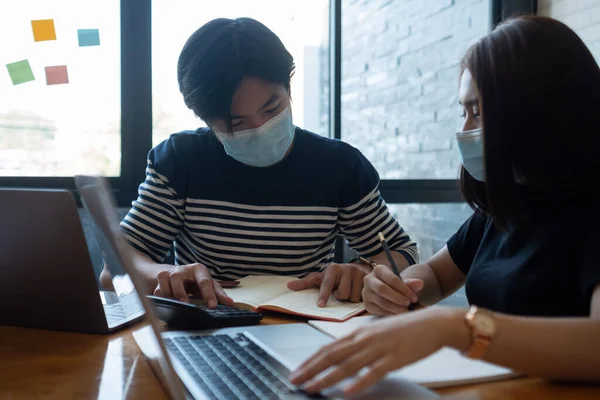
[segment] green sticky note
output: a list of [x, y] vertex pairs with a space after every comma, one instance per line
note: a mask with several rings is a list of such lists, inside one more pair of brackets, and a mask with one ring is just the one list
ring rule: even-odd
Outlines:
[[23, 60], [12, 63], [6, 65], [7, 69], [12, 81], [13, 85], [16, 85], [35, 80], [31, 67], [28, 60]]

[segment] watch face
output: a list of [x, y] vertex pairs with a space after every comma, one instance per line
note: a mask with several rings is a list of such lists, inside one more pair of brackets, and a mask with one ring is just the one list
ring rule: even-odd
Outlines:
[[494, 322], [490, 316], [485, 314], [478, 314], [474, 320], [474, 324], [477, 329], [483, 334], [487, 336], [493, 336], [495, 332], [496, 328]]

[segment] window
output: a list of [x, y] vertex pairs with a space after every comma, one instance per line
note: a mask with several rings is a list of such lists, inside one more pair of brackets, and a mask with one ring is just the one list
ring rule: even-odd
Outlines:
[[[121, 86], [120, 9], [118, 0], [79, 2], [67, 0], [21, 0], [0, 6], [0, 69], [0, 140], [0, 176], [25, 177], [29, 176], [66, 177], [79, 173], [97, 173], [115, 177], [120, 175], [121, 163]], [[44, 22], [31, 22], [51, 19]]]
[[178, 0], [175, 8], [172, 0], [153, 0], [152, 5], [152, 30], [153, 144], [158, 144], [172, 133], [183, 130], [192, 130], [205, 125], [185, 105], [178, 89], [176, 68], [179, 54], [189, 36], [203, 24], [215, 18], [251, 17], [263, 23], [277, 34], [294, 58], [297, 67], [291, 83], [293, 117], [296, 125], [319, 134], [328, 135], [327, 89], [329, 85], [328, 65], [329, 49], [329, 0], [313, 0], [308, 2], [304, 0], [259, 0], [250, 2], [246, 0], [232, 0], [217, 2], [200, 2], [196, 0]]
[[539, 15], [548, 16], [559, 20], [566, 24], [578, 34], [588, 47], [598, 62], [600, 62], [600, 2], [594, 1], [588, 1], [570, 2], [562, 0], [539, 0], [538, 5]]
[[342, 5], [342, 30], [341, 123], [342, 139], [358, 147], [373, 164], [383, 179], [456, 179], [458, 175], [459, 158], [453, 143], [454, 134], [462, 125], [461, 109], [457, 101], [459, 62], [469, 46], [489, 31], [489, 0], [463, 1], [377, 1], [361, 2], [343, 0]]
[[407, 204], [389, 204], [388, 208], [404, 229], [411, 235], [411, 239], [417, 242], [421, 261], [425, 261], [442, 248], [443, 248], [450, 237], [455, 234], [458, 229], [473, 213], [472, 209], [465, 203], [437, 203], [429, 204], [409, 203]]
[[[472, 42], [487, 32], [490, 20], [496, 22], [515, 11], [535, 11], [530, 0], [426, 0], [422, 1], [288, 0], [230, 0], [219, 2], [152, 0], [116, 0], [77, 2], [66, 0], [24, 0], [0, 7], [0, 32], [4, 39], [0, 45], [3, 72], [0, 77], [0, 186], [73, 188], [71, 175], [78, 173], [100, 173], [110, 176], [120, 206], [127, 207], [136, 196], [138, 184], [143, 180], [147, 151], [171, 133], [203, 125], [185, 106], [176, 83], [176, 60], [185, 41], [193, 31], [211, 18], [252, 16], [272, 29], [294, 56], [298, 70], [292, 80], [293, 111], [296, 125], [321, 134], [337, 137], [359, 148], [373, 163], [382, 176], [381, 191], [388, 203], [461, 203], [456, 183], [458, 158], [452, 143], [453, 133], [461, 125], [456, 100], [458, 59]], [[27, 59], [36, 80], [14, 85], [5, 65]], [[57, 40], [34, 42], [31, 21], [53, 18]], [[45, 67], [67, 66], [69, 84], [46, 85]], [[98, 29], [100, 46], [78, 46], [78, 29]], [[547, 12], [566, 8], [562, 0], [539, 1]], [[596, 43], [590, 26], [594, 13], [590, 13], [589, 21], [579, 27], [589, 43]], [[402, 224], [411, 228], [410, 214], [398, 214]], [[411, 234], [420, 234], [417, 224]]]
[[[390, 211], [403, 227], [417, 243], [421, 262], [425, 262], [434, 254], [445, 246], [447, 241], [472, 214], [472, 209], [465, 203], [439, 203], [429, 204], [409, 203], [388, 205]], [[468, 307], [464, 286], [457, 291], [457, 292], [440, 303], [440, 305]]]

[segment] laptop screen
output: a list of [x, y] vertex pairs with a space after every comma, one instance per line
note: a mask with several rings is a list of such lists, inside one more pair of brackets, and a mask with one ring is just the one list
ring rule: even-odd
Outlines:
[[147, 342], [152, 348], [153, 358], [151, 362], [159, 368], [158, 377], [172, 398], [179, 399], [185, 399], [185, 392], [181, 383], [174, 370], [160, 334], [160, 326], [158, 321], [153, 315], [151, 301], [145, 296], [137, 296], [138, 292], [143, 293], [145, 289], [143, 280], [139, 273], [135, 270], [133, 262], [133, 251], [129, 246], [121, 232], [118, 221], [118, 215], [110, 189], [105, 178], [89, 176], [76, 176], [75, 182], [84, 205], [101, 234], [99, 238], [99, 245], [105, 254], [110, 269], [110, 263], [117, 263], [127, 275], [118, 275], [113, 278], [113, 283], [120, 297], [127, 296], [134, 298], [141, 303], [146, 313], [141, 330], [148, 332]]
[[[105, 292], [103, 302], [109, 304], [116, 301], [121, 305], [121, 310], [124, 311], [126, 318], [130, 318], [137, 317], [143, 308], [129, 275], [124, 272], [122, 261], [118, 255], [116, 248], [116, 244], [110, 238], [111, 230], [111, 226], [119, 222], [117, 214], [112, 212], [113, 208], [106, 208], [105, 215], [101, 214], [104, 206], [100, 200], [102, 195], [99, 191], [98, 184], [90, 177], [82, 177], [78, 182], [78, 189], [84, 206], [88, 212], [92, 222], [95, 238], [102, 253], [104, 266], [110, 273], [112, 277], [112, 281], [116, 296]], [[107, 201], [112, 201], [109, 191]]]

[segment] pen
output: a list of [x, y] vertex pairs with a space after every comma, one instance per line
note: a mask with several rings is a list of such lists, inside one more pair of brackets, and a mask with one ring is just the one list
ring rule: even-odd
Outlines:
[[391, 267], [394, 274], [401, 279], [399, 270], [398, 269], [395, 263], [391, 254], [385, 238], [383, 234], [384, 233], [379, 232], [378, 236], [386, 255]]
[[[402, 280], [402, 278], [398, 269], [394, 261], [388, 246], [384, 235], [380, 232], [378, 235], [380, 241], [393, 272], [396, 276]], [[408, 310], [414, 310], [418, 303], [413, 303], [408, 306]]]

